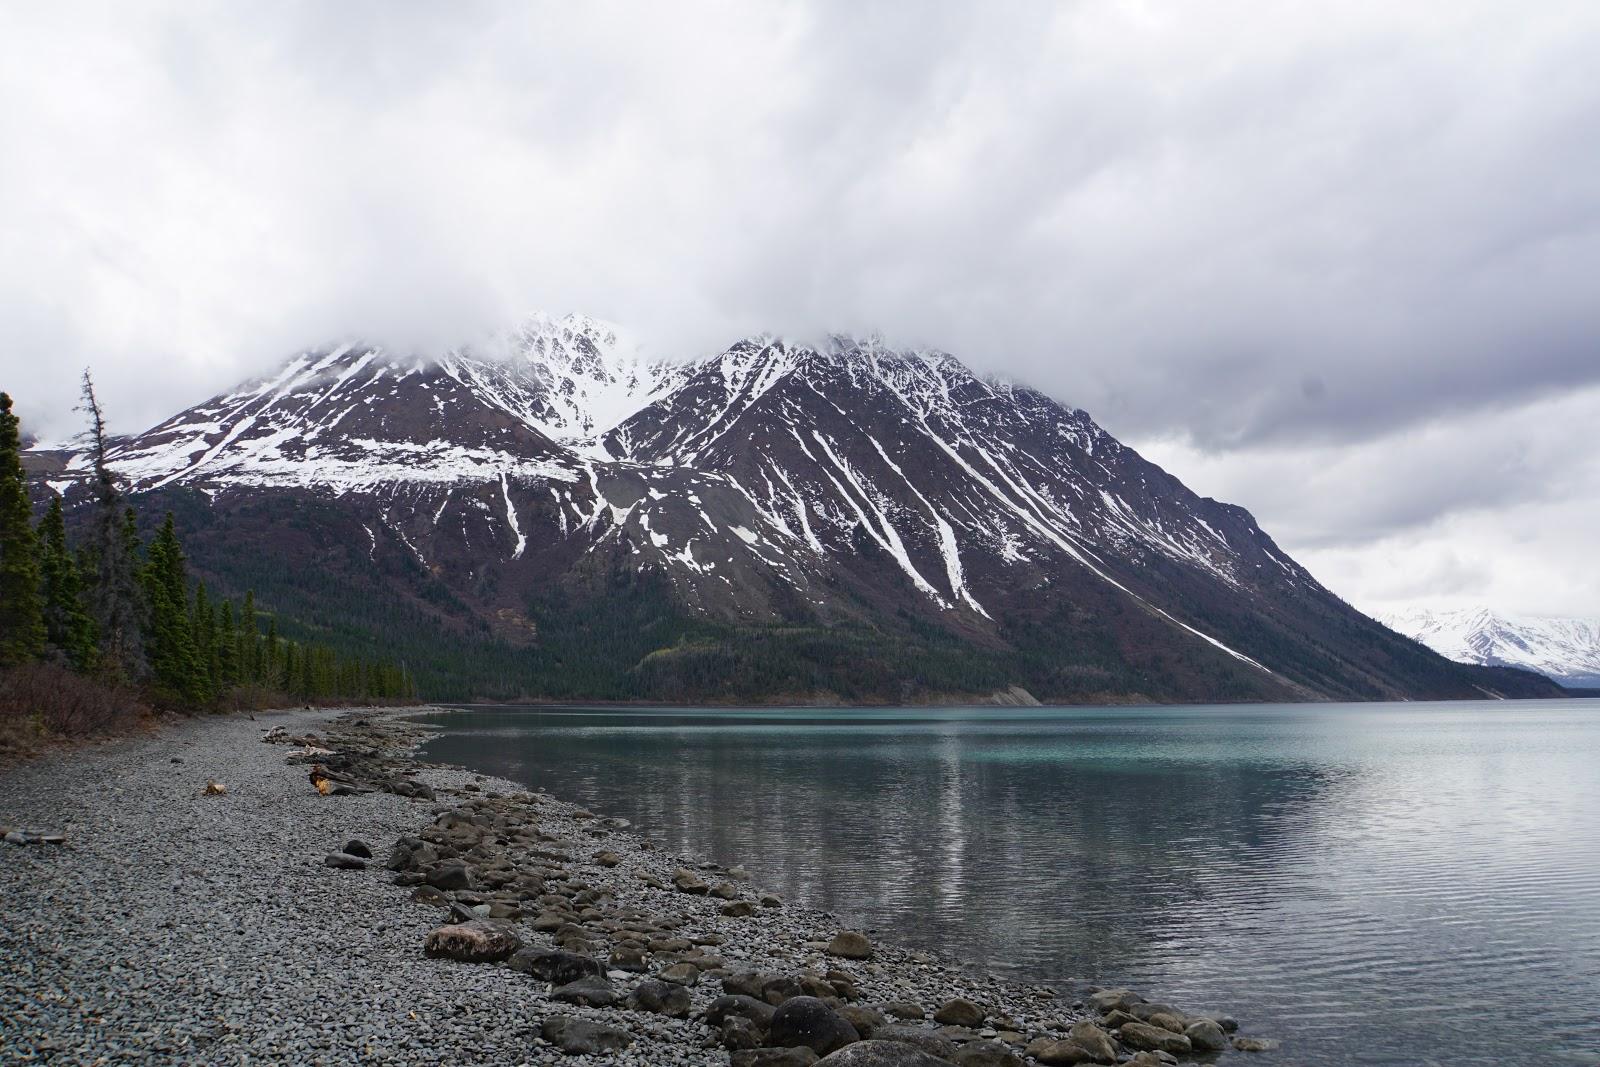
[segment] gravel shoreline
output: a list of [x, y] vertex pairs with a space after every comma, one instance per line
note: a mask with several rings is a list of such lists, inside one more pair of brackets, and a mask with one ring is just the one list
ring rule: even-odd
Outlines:
[[[663, 853], [624, 824], [510, 783], [408, 758], [427, 728], [407, 720], [417, 709], [287, 712], [187, 721], [162, 732], [0, 770], [0, 825], [64, 832], [66, 844], [0, 845], [0, 1062], [85, 1063], [701, 1064], [814, 1062], [810, 1051], [737, 1051], [788, 1032], [804, 1035], [848, 1019], [853, 1035], [896, 1039], [849, 1045], [824, 1063], [911, 1064], [912, 1043], [935, 1055], [918, 1062], [1004, 1067], [1069, 1061], [1102, 1030], [1048, 990], [965, 973], [922, 954], [874, 943], [866, 959], [831, 917], [768, 899], [733, 870]], [[1105, 1050], [1127, 1062], [1146, 1028], [1177, 1050], [1171, 1015], [1125, 991], [1106, 991], [1091, 1005], [1122, 1038]], [[535, 977], [563, 964], [557, 944], [599, 963], [578, 989]], [[383, 781], [401, 791], [322, 796], [311, 782], [320, 759], [332, 780]], [[526, 947], [507, 964], [447, 958], [487, 939], [509, 937]], [[280, 740], [312, 733], [337, 756], [261, 741], [269, 730]], [[370, 845], [375, 860], [334, 859], [352, 838]], [[436, 935], [437, 959], [423, 953], [430, 932], [465, 921], [466, 933]], [[1136, 1062], [1172, 1061], [1172, 1055], [1142, 1050]], [[226, 793], [206, 796], [207, 781], [222, 783]], [[748, 993], [751, 1003], [727, 1001], [729, 991]], [[1178, 1030], [1204, 1020], [1179, 1015]]]

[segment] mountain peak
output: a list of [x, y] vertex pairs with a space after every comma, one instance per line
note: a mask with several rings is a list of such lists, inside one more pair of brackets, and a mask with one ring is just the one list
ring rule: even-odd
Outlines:
[[[1145, 699], [1281, 699], [1314, 693], [1335, 696], [1462, 695], [1529, 684], [1526, 679], [1476, 676], [1359, 617], [1281, 551], [1243, 509], [1204, 500], [1076, 412], [1031, 389], [977, 376], [949, 353], [836, 334], [814, 346], [762, 333], [686, 362], [645, 359], [620, 329], [585, 315], [530, 316], [491, 342], [419, 361], [355, 343], [300, 353], [271, 375], [184, 411], [113, 450], [112, 463], [140, 492], [195, 492], [257, 538], [394, 577], [402, 598], [435, 581], [429, 603], [453, 603], [511, 642], [529, 640], [519, 620], [548, 594], [588, 605], [564, 627], [631, 589], [728, 625], [771, 627], [774, 641], [801, 641], [799, 656], [843, 663], [837, 632], [876, 636], [850, 640], [931, 642], [964, 665], [948, 677], [1016, 682], [1056, 700], [1135, 695]], [[649, 670], [672, 671], [681, 651], [653, 645]], [[313, 535], [281, 524], [288, 513], [328, 527]]]
[[1432, 609], [1421, 606], [1378, 616], [1380, 622], [1458, 662], [1491, 666], [1511, 666], [1535, 671], [1570, 686], [1583, 688], [1600, 687], [1600, 619], [1536, 616], [1506, 613], [1481, 605], [1450, 609]]
[[525, 316], [507, 334], [508, 339], [523, 353], [536, 352], [557, 355], [574, 351], [603, 353], [607, 357], [637, 358], [638, 347], [619, 326], [576, 312], [571, 312], [558, 318], [543, 312], [534, 312]]

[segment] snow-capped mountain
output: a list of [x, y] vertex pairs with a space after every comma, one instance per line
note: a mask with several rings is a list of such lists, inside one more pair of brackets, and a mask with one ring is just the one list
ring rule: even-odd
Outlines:
[[1421, 608], [1378, 616], [1385, 625], [1424, 644], [1448, 658], [1461, 663], [1515, 667], [1538, 672], [1572, 688], [1600, 688], [1600, 619], [1540, 617], [1502, 614], [1483, 607], [1435, 611]]
[[[275, 374], [185, 411], [118, 447], [112, 463], [137, 490], [164, 498], [183, 516], [197, 563], [218, 579], [268, 584], [310, 562], [328, 574], [298, 593], [309, 600], [331, 581], [370, 589], [361, 610], [383, 601], [433, 619], [447, 631], [510, 644], [508, 676], [540, 663], [518, 691], [563, 692], [574, 660], [612, 656], [612, 691], [631, 695], [928, 698], [1022, 685], [1044, 699], [1258, 699], [1478, 695], [1527, 687], [1524, 675], [1469, 672], [1415, 646], [1344, 605], [1272, 542], [1245, 510], [1199, 496], [1102, 430], [1088, 415], [1019, 385], [977, 377], [951, 355], [841, 337], [813, 346], [761, 335], [692, 361], [643, 361], [615, 328], [580, 316], [533, 319], [485, 347], [423, 361], [356, 344], [299, 354]], [[605, 634], [578, 647], [562, 643], [587, 627]]]

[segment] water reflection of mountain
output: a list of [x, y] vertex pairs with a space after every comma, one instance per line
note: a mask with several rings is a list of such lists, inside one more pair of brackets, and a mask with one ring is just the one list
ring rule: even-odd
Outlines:
[[1284, 1052], [1305, 1067], [1336, 1067], [1352, 1059], [1393, 1067], [1424, 1062], [1439, 1049], [1439, 1021], [1450, 1020], [1447, 1058], [1454, 1067], [1523, 1063], [1594, 1063], [1600, 1051], [1600, 897], [1591, 888], [1600, 859], [1599, 717], [1592, 701], [1525, 704], [969, 711], [918, 709], [739, 713], [656, 711], [478, 713], [453, 719], [429, 754], [539, 786], [629, 819], [673, 849], [746, 864], [763, 886], [984, 967], [1059, 986], [1072, 976], [1127, 983], [1185, 1006], [1236, 1011], [1255, 1029], [1292, 1040]]
[[840, 723], [837, 719], [648, 717], [554, 716], [545, 730], [508, 730], [496, 713], [476, 713], [430, 747], [430, 756], [500, 774], [632, 819], [664, 845], [746, 865], [768, 888], [977, 964], [1044, 982], [1138, 974], [1142, 956], [1170, 959], [1249, 932], [1251, 886], [1294, 876], [1310, 809], [1337, 782], [1327, 771], [1243, 760], [1225, 733], [1213, 739], [1128, 730], [1114, 719], [1070, 725], [1024, 718], [957, 723], [911, 714], [896, 722]]

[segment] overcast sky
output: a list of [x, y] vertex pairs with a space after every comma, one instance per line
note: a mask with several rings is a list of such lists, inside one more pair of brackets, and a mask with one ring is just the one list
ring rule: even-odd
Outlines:
[[1333, 589], [1365, 609], [1482, 603], [1514, 612], [1600, 614], [1600, 3], [1252, 1], [749, 4], [66, 3], [0, 5], [0, 379], [35, 432], [70, 433], [77, 373], [92, 364], [118, 429], [139, 430], [309, 344], [353, 334], [426, 351], [477, 336], [532, 310], [579, 311], [624, 324], [654, 353], [693, 355], [752, 332], [882, 331], [891, 341], [937, 346], [1080, 406], [1204, 493], [1242, 504]]

